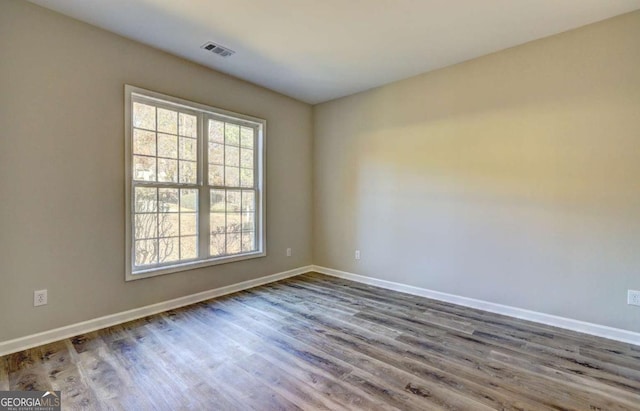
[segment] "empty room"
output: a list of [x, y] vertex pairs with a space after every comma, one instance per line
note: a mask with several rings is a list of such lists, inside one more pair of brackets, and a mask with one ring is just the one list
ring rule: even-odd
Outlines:
[[640, 0], [0, 0], [0, 411], [121, 410], [640, 410]]

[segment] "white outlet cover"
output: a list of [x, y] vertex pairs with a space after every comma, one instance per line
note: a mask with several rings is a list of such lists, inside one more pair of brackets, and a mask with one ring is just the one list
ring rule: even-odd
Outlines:
[[632, 290], [628, 290], [628, 304], [631, 305], [635, 305], [640, 306], [640, 291]]
[[46, 289], [44, 290], [38, 290], [34, 291], [34, 306], [39, 306], [46, 305], [48, 302], [48, 298], [47, 291]]
[[360, 260], [360, 250], [356, 250], [355, 253], [355, 258], [356, 260]]

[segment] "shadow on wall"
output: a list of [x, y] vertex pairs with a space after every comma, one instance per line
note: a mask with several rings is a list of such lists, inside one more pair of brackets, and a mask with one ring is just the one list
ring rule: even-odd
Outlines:
[[[636, 215], [640, 205], [640, 163], [634, 157], [640, 150], [640, 141], [623, 141], [613, 138], [584, 142], [587, 129], [604, 137], [608, 133], [594, 122], [577, 119], [598, 119], [597, 108], [584, 107], [574, 113], [577, 130], [544, 129], [540, 124], [553, 124], [557, 115], [552, 107], [532, 115], [530, 124], [515, 124], [507, 120], [514, 113], [500, 112], [446, 122], [438, 122], [377, 132], [368, 136], [366, 144], [359, 146], [353, 185], [353, 206], [355, 241], [363, 250], [384, 250], [379, 259], [365, 259], [378, 272], [396, 273], [394, 281], [406, 282], [463, 295], [477, 295], [481, 298], [517, 306], [523, 300], [520, 291], [542, 296], [560, 306], [564, 306], [567, 290], [574, 289], [579, 295], [571, 301], [589, 306], [591, 298], [600, 298], [598, 285], [611, 280], [610, 270], [627, 273], [630, 279], [639, 262], [636, 251], [640, 248], [640, 221]], [[494, 284], [502, 284], [509, 290], [519, 290], [510, 295]], [[398, 261], [408, 262], [405, 270], [398, 270]], [[551, 286], [542, 277], [565, 287]], [[584, 286], [592, 292], [581, 292]], [[619, 284], [622, 291], [628, 284]]]
[[[322, 206], [317, 223], [320, 264], [389, 280], [515, 306], [625, 328], [636, 328], [626, 307], [625, 291], [637, 283], [640, 242], [640, 161], [636, 160], [640, 149], [640, 76], [636, 74], [640, 53], [631, 53], [629, 30], [619, 30], [620, 42], [589, 32], [590, 47], [575, 47], [542, 41], [319, 106], [316, 119], [318, 170], [322, 175], [316, 190]], [[577, 31], [565, 34], [567, 42], [584, 42]], [[362, 249], [362, 260], [354, 263], [351, 251], [354, 247]]]

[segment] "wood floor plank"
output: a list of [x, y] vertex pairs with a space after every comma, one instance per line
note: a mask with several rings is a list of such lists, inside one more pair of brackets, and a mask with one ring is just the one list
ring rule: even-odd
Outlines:
[[8, 391], [9, 389], [9, 381], [8, 364], [7, 357], [0, 357], [0, 391]]
[[[261, 323], [244, 319], [247, 322], [242, 322], [240, 314], [226, 310], [220, 306], [220, 302], [210, 305], [213, 314], [225, 318], [230, 324], [239, 323], [247, 324], [246, 329], [250, 332], [260, 336], [269, 341], [276, 347], [282, 351], [294, 356], [312, 365], [317, 369], [335, 378], [339, 379], [352, 385], [351, 389], [363, 392], [368, 392], [364, 388], [357, 383], [353, 383], [347, 376], [357, 371], [350, 364], [327, 354], [276, 329], [268, 326]], [[378, 409], [394, 409], [389, 404], [385, 405], [385, 401], [379, 398], [368, 400], [366, 397], [362, 398], [365, 408]], [[384, 390], [383, 387], [378, 386], [379, 390]]]
[[[372, 401], [367, 394], [358, 387], [346, 382], [343, 377], [348, 374], [351, 368], [347, 363], [344, 368], [334, 364], [332, 360], [316, 354], [303, 345], [291, 343], [277, 339], [273, 349], [266, 345], [258, 350], [260, 354], [286, 369], [296, 371], [292, 373], [298, 379], [311, 386], [340, 405], [337, 409], [360, 409], [387, 410], [392, 408], [385, 405]], [[232, 335], [236, 338], [246, 332], [231, 323], [229, 325], [235, 329]]]
[[[188, 386], [184, 396], [201, 403], [194, 408], [203, 409], [209, 409], [213, 406], [229, 410], [242, 409], [243, 397], [223, 389], [224, 385], [218, 385], [216, 381], [208, 377], [216, 368], [228, 360], [228, 356], [214, 355], [207, 355], [198, 349], [199, 344], [191, 344], [190, 335], [184, 333], [171, 324], [162, 316], [155, 316], [144, 319], [138, 326], [133, 326], [127, 331], [138, 341], [142, 341], [166, 363], [165, 367], [172, 371], [174, 379], [178, 378], [182, 380], [182, 386]], [[222, 345], [219, 339], [217, 345]], [[197, 311], [189, 309], [188, 312]], [[175, 315], [171, 318], [176, 319]]]
[[607, 351], [605, 352], [588, 347], [580, 347], [579, 350], [580, 355], [607, 363], [618, 365], [622, 367], [629, 368], [640, 372], [640, 353], [630, 353]]
[[283, 350], [275, 350], [264, 348], [259, 353], [270, 360], [273, 363], [286, 370], [289, 375], [295, 376], [296, 380], [300, 381], [309, 386], [316, 392], [326, 399], [336, 404], [332, 409], [388, 409], [388, 407], [377, 404], [371, 401], [366, 394], [366, 393], [341, 379], [335, 378], [329, 374], [313, 366], [312, 362], [307, 361], [289, 353]]
[[294, 378], [290, 377], [275, 365], [257, 353], [252, 355], [244, 361], [235, 363], [246, 372], [261, 381], [271, 389], [276, 392], [302, 409], [327, 410], [332, 410], [335, 404], [324, 403], [322, 396], [317, 396], [312, 389]]
[[[169, 409], [183, 404], [183, 398], [179, 395], [181, 386], [173, 380], [171, 370], [164, 369], [158, 366], [153, 356], [140, 345], [135, 342], [121, 326], [115, 326], [100, 331], [99, 334], [108, 350], [120, 365], [129, 375], [131, 380], [135, 385], [139, 394], [145, 403], [151, 404], [157, 408], [165, 408]], [[171, 386], [167, 383], [171, 381]]]
[[[475, 342], [476, 347], [488, 346], [495, 350], [520, 351], [525, 350], [524, 344], [506, 339], [498, 338], [478, 338], [475, 334], [471, 337], [463, 335], [455, 335], [451, 333], [443, 333], [436, 335], [416, 327], [402, 319], [396, 318], [389, 316], [383, 320], [390, 325], [395, 323], [399, 330], [404, 330], [407, 334], [417, 336], [433, 342], [429, 344], [423, 344], [419, 347], [426, 350], [428, 348], [438, 351], [446, 357], [442, 358], [451, 358], [455, 360], [458, 358], [463, 358], [467, 361], [469, 361], [470, 350], [460, 351], [457, 356], [453, 355], [449, 350], [443, 347], [451, 347], [442, 343], [447, 341], [466, 338]], [[539, 400], [546, 397], [550, 397], [550, 393], [558, 386], [552, 386], [547, 389], [541, 388], [536, 391], [531, 388], [535, 385], [531, 385], [527, 395], [532, 395], [537, 393], [535, 398]], [[493, 374], [492, 367], [487, 367], [480, 358], [475, 361], [475, 368], [484, 372], [486, 377], [498, 378], [499, 376]], [[518, 374], [511, 370], [508, 375], [513, 375]], [[402, 341], [407, 341], [407, 337], [400, 337]], [[439, 337], [439, 341], [433, 341], [433, 337]], [[556, 397], [562, 399], [561, 392]], [[591, 404], [585, 402], [584, 406], [591, 405]], [[595, 400], [591, 402], [603, 402]], [[520, 376], [521, 379], [527, 376]]]
[[[277, 348], [274, 344], [270, 344], [268, 339], [264, 338], [258, 334], [248, 332], [239, 324], [231, 322], [218, 316], [204, 313], [203, 309], [191, 310], [186, 314], [192, 315], [205, 325], [211, 327], [209, 330], [210, 336], [215, 340], [217, 344], [228, 346], [230, 341], [233, 344], [240, 344], [251, 347], [258, 354], [272, 361], [274, 356], [279, 357]], [[284, 360], [278, 363], [280, 367], [287, 369], [288, 374], [293, 375], [294, 371], [300, 368], [300, 363], [296, 363], [289, 368], [290, 362]], [[208, 310], [211, 304], [201, 303], [199, 307]], [[282, 350], [282, 352], [288, 353], [288, 350]]]
[[182, 347], [165, 344], [151, 331], [146, 326], [149, 320], [139, 320], [131, 322], [122, 325], [123, 330], [132, 338], [144, 353], [154, 364], [154, 371], [163, 379], [162, 374], [155, 370], [169, 370], [172, 390], [176, 396], [176, 401], [182, 401], [181, 406], [187, 409], [204, 408], [209, 404], [203, 395], [191, 395], [192, 391], [207, 393], [209, 399], [224, 402], [224, 398], [220, 398], [220, 394], [210, 389], [201, 379], [201, 374], [196, 372], [197, 367], [185, 360], [182, 356], [183, 351]]
[[[529, 341], [521, 332], [517, 335], [513, 335], [513, 327], [505, 327], [501, 330], [491, 325], [486, 326], [479, 322], [476, 326], [482, 328], [473, 334], [479, 338], [475, 343], [483, 342], [493, 344], [497, 347], [507, 347], [518, 351], [523, 355], [536, 357], [540, 361], [548, 364], [553, 361], [561, 370], [580, 375], [588, 375], [604, 383], [633, 390], [640, 388], [640, 374], [619, 364], [623, 362], [622, 358], [618, 360], [618, 364], [614, 364], [584, 357], [577, 353], [578, 349], [565, 350], [556, 347], [566, 347], [564, 339], [557, 341], [550, 339], [541, 342], [536, 338], [542, 334], [535, 330]], [[372, 312], [379, 312], [383, 316], [394, 313], [389, 310], [379, 310], [374, 306], [368, 306], [368, 316]], [[577, 347], [576, 342], [568, 344]], [[405, 327], [404, 331], [412, 332]], [[517, 327], [522, 331], [522, 327]]]
[[[610, 340], [600, 337], [572, 331], [544, 324], [518, 319], [504, 315], [461, 306], [446, 302], [398, 292], [393, 290], [384, 290], [384, 295], [390, 298], [417, 303], [421, 307], [428, 303], [428, 308], [434, 308], [439, 311], [458, 314], [465, 318], [474, 319], [489, 324], [507, 328], [524, 329], [533, 334], [554, 335], [559, 337], [565, 336], [582, 347], [588, 348], [603, 352], [624, 353], [632, 355], [640, 355], [640, 346], [628, 343]], [[379, 292], [379, 288], [366, 284], [358, 283], [317, 273], [312, 272], [294, 278], [306, 279], [315, 285], [328, 285], [332, 287], [339, 284], [343, 291], [356, 290], [367, 292], [375, 298], [375, 293]]]
[[[342, 374], [341, 379], [352, 383], [378, 400], [385, 402], [391, 406], [402, 409], [414, 409], [417, 405], [412, 397], [408, 396], [400, 390], [390, 390], [386, 388], [392, 380], [388, 378], [381, 379], [380, 376], [385, 368], [387, 372], [393, 372], [391, 367], [379, 364], [383, 369], [377, 369], [376, 374], [372, 374], [363, 368], [354, 368], [356, 357], [361, 357], [355, 352], [347, 363], [342, 355], [336, 356], [336, 353], [328, 353], [312, 341], [308, 339], [298, 338], [299, 335], [280, 330], [281, 323], [265, 316], [255, 319], [238, 308], [228, 309], [228, 305], [223, 303], [217, 309], [227, 313], [237, 320], [250, 325], [252, 330], [270, 335], [277, 335], [289, 341], [295, 346], [305, 346], [308, 352], [325, 362], [330, 362], [338, 365], [343, 364], [347, 371]], [[293, 321], [294, 317], [288, 320]]]
[[10, 390], [30, 391], [31, 390], [45, 391], [52, 390], [52, 386], [41, 360], [41, 351], [42, 347], [38, 347], [8, 356], [9, 380]]
[[585, 399], [591, 408], [613, 409], [625, 410], [638, 404], [638, 395], [634, 393], [611, 387], [604, 387], [598, 382], [593, 379], [578, 377], [571, 374], [558, 371], [541, 365], [536, 362], [528, 361], [519, 357], [498, 352], [492, 352], [490, 359], [513, 367], [526, 372], [538, 379], [545, 379], [555, 386], [561, 386], [566, 391], [581, 391], [576, 395]]
[[[332, 356], [348, 362], [353, 365], [384, 381], [386, 385], [393, 387], [399, 391], [407, 391], [415, 394], [420, 391], [423, 395], [428, 392], [430, 400], [445, 408], [484, 409], [483, 402], [478, 402], [454, 392], [439, 379], [432, 379], [428, 382], [429, 389], [421, 388], [427, 386], [426, 382], [405, 371], [403, 366], [395, 367], [401, 363], [382, 350], [377, 350], [370, 345], [364, 343], [368, 338], [361, 335], [360, 338], [351, 338], [346, 332], [347, 328], [341, 324], [337, 324], [320, 327], [310, 328], [307, 322], [301, 319], [291, 319], [284, 325], [277, 320], [264, 318], [259, 311], [254, 311], [255, 316], [245, 310], [234, 307], [232, 311], [244, 313], [257, 321], [282, 330], [308, 344], [327, 353]], [[415, 392], [406, 388], [412, 386]], [[351, 328], [349, 334], [356, 331]], [[336, 330], [336, 334], [332, 334], [332, 330]]]
[[337, 301], [348, 304], [352, 304], [357, 303], [359, 310], [374, 308], [386, 312], [395, 312], [400, 313], [408, 318], [413, 318], [417, 316], [430, 323], [441, 327], [454, 329], [463, 332], [470, 333], [475, 330], [473, 323], [464, 318], [446, 313], [440, 311], [412, 305], [399, 306], [398, 304], [391, 304], [377, 300], [368, 299], [360, 295], [348, 293], [343, 289], [335, 289], [323, 288], [319, 284], [299, 282], [294, 284], [293, 279], [290, 283], [282, 284], [290, 287], [308, 290], [306, 294], [319, 294], [328, 297], [333, 301]]
[[132, 401], [126, 400], [130, 396], [129, 391], [135, 390], [135, 385], [126, 372], [119, 365], [96, 333], [89, 333], [71, 339], [80, 373], [85, 376], [86, 383], [91, 387], [97, 398], [103, 404], [119, 404], [121, 409], [134, 406], [142, 406], [137, 396], [131, 396]]
[[640, 347], [509, 317], [314, 273], [309, 273], [288, 279], [5, 356], [0, 358], [0, 390], [62, 390], [64, 410], [194, 409], [255, 410], [439, 410], [640, 410]]
[[212, 377], [220, 384], [231, 381], [235, 382], [232, 384], [226, 384], [226, 389], [235, 392], [236, 396], [240, 398], [245, 408], [250, 408], [256, 410], [301, 410], [301, 408], [274, 391], [270, 389], [256, 378], [245, 371], [234, 362], [228, 362], [220, 366], [213, 372]]
[[[631, 395], [633, 395], [632, 393]], [[614, 391], [615, 391], [615, 390], [614, 389]]]
[[[361, 334], [362, 330], [352, 326], [346, 330], [342, 324], [332, 322], [330, 318], [321, 319], [314, 315], [306, 315], [301, 311], [298, 321], [302, 318], [313, 318], [313, 324], [326, 327], [321, 332], [324, 339], [333, 337], [326, 329], [332, 329], [336, 331], [341, 345], [348, 345], [345, 339], [352, 337], [351, 344], [356, 344], [355, 351], [371, 353], [376, 352], [375, 347], [382, 347], [387, 353], [395, 354], [396, 358], [385, 355], [379, 351], [377, 358], [389, 364], [393, 364], [426, 380], [431, 384], [446, 384], [449, 388], [462, 391], [464, 395], [485, 403], [490, 402], [492, 406], [496, 406], [500, 409], [509, 409], [508, 404], [512, 405], [517, 404], [521, 405], [528, 404], [528, 409], [546, 409], [540, 402], [533, 407], [534, 403], [524, 398], [519, 397], [512, 392], [505, 394], [476, 385], [471, 381], [482, 379], [482, 375], [478, 373], [467, 375], [461, 370], [456, 370], [450, 367], [446, 371], [454, 371], [448, 375], [438, 372], [438, 368], [426, 366], [407, 359], [407, 355], [411, 354], [410, 347], [401, 346], [395, 341], [370, 333], [366, 335]], [[254, 307], [262, 312], [267, 311], [264, 306], [253, 303]], [[298, 334], [303, 335], [313, 334], [313, 329]], [[424, 359], [423, 355], [415, 357], [419, 360]], [[464, 375], [466, 379], [459, 378], [460, 375]], [[451, 394], [446, 397], [451, 399]], [[406, 384], [411, 387], [414, 384]], [[287, 320], [287, 324], [292, 322]], [[367, 343], [371, 342], [373, 346]]]
[[53, 390], [58, 390], [65, 393], [62, 397], [62, 408], [76, 410], [100, 409], [101, 405], [98, 400], [93, 391], [87, 384], [76, 363], [76, 357], [72, 356], [73, 348], [69, 340], [51, 343], [41, 348], [43, 367]]

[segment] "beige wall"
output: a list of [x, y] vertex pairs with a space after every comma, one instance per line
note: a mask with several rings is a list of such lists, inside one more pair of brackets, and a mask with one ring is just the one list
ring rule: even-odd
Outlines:
[[[311, 177], [312, 115], [310, 106], [267, 90], [224, 75], [22, 1], [0, 0], [0, 341], [14, 338], [306, 265], [311, 263]], [[124, 83], [267, 119], [267, 233], [268, 257], [125, 283], [124, 278]], [[49, 289], [49, 305], [33, 308], [33, 289]], [[285, 258], [285, 247], [293, 247], [294, 256]]]
[[[315, 107], [315, 127], [312, 131], [312, 109], [308, 105], [224, 75], [22, 1], [0, 0], [0, 341], [10, 339], [310, 264], [316, 264], [384, 279], [636, 331], [640, 331], [640, 308], [625, 305], [626, 289], [640, 289], [640, 141], [640, 11], [631, 14]], [[125, 83], [267, 119], [268, 257], [125, 283], [124, 278], [124, 184], [123, 87]], [[49, 306], [32, 308], [33, 289], [48, 288]], [[362, 260], [355, 262], [352, 251], [362, 249]], [[285, 257], [285, 247], [294, 247], [294, 257]]]
[[[626, 290], [640, 288], [640, 38], [640, 11], [593, 25], [314, 107], [314, 264], [445, 292], [640, 332], [640, 308], [626, 305]], [[363, 259], [355, 261], [353, 252], [359, 247]]]

